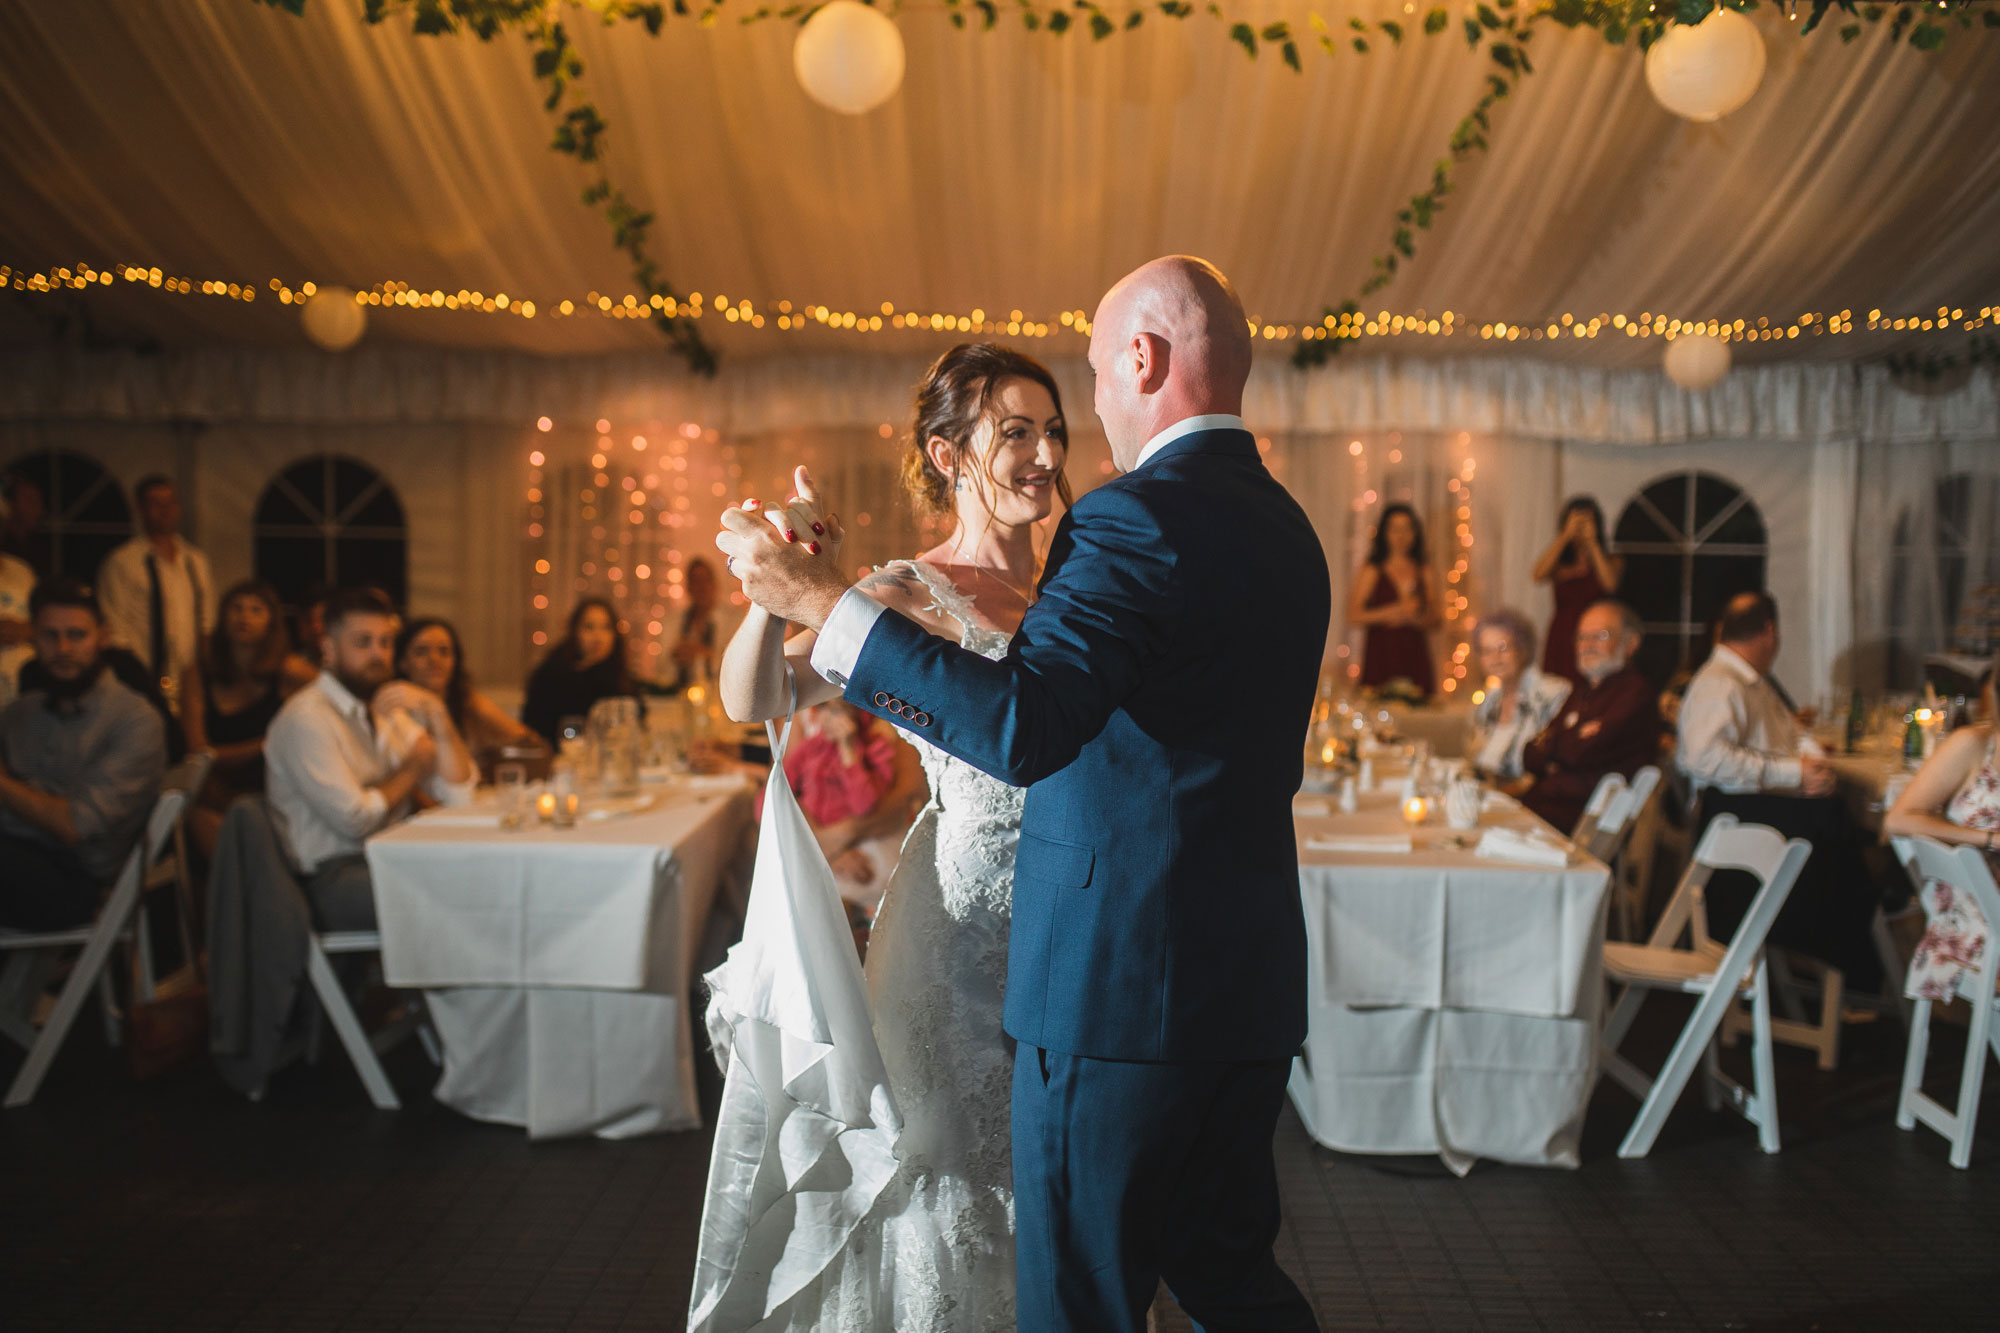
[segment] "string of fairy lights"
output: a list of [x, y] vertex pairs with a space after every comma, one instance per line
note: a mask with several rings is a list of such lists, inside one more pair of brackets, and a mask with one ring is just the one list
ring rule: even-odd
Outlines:
[[[540, 302], [509, 293], [427, 288], [394, 279], [351, 292], [357, 305], [523, 318], [716, 319], [754, 329], [795, 333], [810, 328], [860, 335], [923, 331], [1033, 338], [1091, 334], [1090, 314], [1079, 307], [1044, 316], [1022, 310], [945, 312], [902, 309], [890, 300], [855, 308], [693, 293], [682, 299], [589, 291], [582, 298]], [[1390, 311], [1330, 313], [1318, 320], [1249, 320], [1253, 335], [1268, 341], [1438, 338], [1485, 342], [1555, 342], [1613, 337], [1671, 340], [1685, 334], [1703, 334], [1728, 342], [1775, 342], [1872, 332], [1974, 331], [2000, 323], [2000, 306], [1944, 306], [1896, 315], [1875, 307], [1859, 318], [1853, 310], [1731, 318], [1684, 318], [1651, 311], [1574, 313], [1534, 320], [1475, 321], [1462, 312]], [[248, 303], [272, 298], [284, 305], [303, 304], [322, 292], [349, 290], [320, 283], [271, 278], [261, 284], [173, 275], [157, 266], [81, 264], [38, 271], [0, 265], [0, 288], [26, 293], [80, 292], [124, 282], [171, 295], [216, 297]]]

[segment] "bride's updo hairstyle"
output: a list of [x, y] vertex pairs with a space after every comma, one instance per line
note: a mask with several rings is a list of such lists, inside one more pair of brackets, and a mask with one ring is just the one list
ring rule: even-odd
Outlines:
[[[992, 343], [966, 343], [953, 347], [932, 364], [916, 394], [914, 431], [902, 465], [903, 481], [920, 516], [943, 517], [954, 513], [953, 495], [963, 470], [970, 460], [978, 429], [987, 416], [992, 393], [1003, 381], [1019, 377], [1043, 386], [1062, 415], [1060, 391], [1052, 374], [1039, 361], [1012, 349]], [[927, 445], [932, 438], [941, 438], [951, 445], [952, 464], [949, 472], [939, 470]], [[1072, 494], [1065, 474], [1058, 472], [1055, 490], [1066, 509], [1072, 502]]]

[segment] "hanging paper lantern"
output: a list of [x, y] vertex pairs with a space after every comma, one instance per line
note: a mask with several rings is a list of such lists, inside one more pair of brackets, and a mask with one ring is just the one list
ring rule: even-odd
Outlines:
[[905, 46], [895, 23], [881, 11], [856, 0], [830, 0], [801, 27], [794, 46], [794, 73], [808, 95], [825, 107], [844, 114], [861, 115], [883, 104], [898, 91], [905, 69]]
[[306, 300], [301, 313], [301, 321], [307, 338], [326, 351], [343, 351], [355, 344], [363, 335], [367, 319], [365, 309], [358, 303], [352, 290], [336, 286], [319, 288]]
[[1694, 122], [1711, 122], [1743, 106], [1758, 89], [1766, 63], [1765, 45], [1755, 25], [1740, 12], [1718, 6], [1698, 25], [1671, 24], [1647, 53], [1645, 64], [1646, 81], [1657, 100], [1669, 111]]
[[1669, 378], [1679, 387], [1691, 391], [1706, 390], [1722, 380], [1731, 367], [1732, 355], [1727, 345], [1719, 338], [1703, 333], [1680, 335], [1669, 343], [1664, 358], [1664, 369]]

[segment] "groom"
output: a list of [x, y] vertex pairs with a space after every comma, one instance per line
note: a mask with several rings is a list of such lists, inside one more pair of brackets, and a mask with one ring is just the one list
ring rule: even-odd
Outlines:
[[750, 598], [778, 616], [820, 630], [812, 665], [854, 703], [1027, 792], [1015, 872], [1004, 1026], [1017, 1043], [1012, 1114], [1019, 1326], [1024, 1330], [1138, 1331], [1161, 1278], [1201, 1329], [1314, 1329], [1313, 1312], [1272, 1256], [1281, 1213], [1271, 1144], [1292, 1059], [1306, 1033], [1306, 955], [1291, 808], [1331, 610], [1327, 566], [1307, 516], [1267, 471], [1239, 415], [1252, 354], [1243, 307], [1224, 275], [1201, 259], [1168, 256], [1129, 274], [1100, 303], [1090, 345], [1096, 407], [1122, 475], [1079, 499], [1056, 531], [1036, 601], [1001, 661], [958, 648], [848, 587], [831, 562], [785, 540], [765, 518], [732, 510], [718, 539]]

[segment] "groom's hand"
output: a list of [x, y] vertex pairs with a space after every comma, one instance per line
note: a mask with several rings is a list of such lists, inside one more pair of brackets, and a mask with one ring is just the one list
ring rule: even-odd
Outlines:
[[797, 469], [798, 502], [776, 513], [755, 499], [723, 512], [716, 545], [727, 557], [729, 570], [738, 578], [748, 598], [774, 616], [819, 631], [851, 582], [840, 573], [838, 554], [842, 533], [834, 516], [819, 519], [819, 498], [807, 469]]

